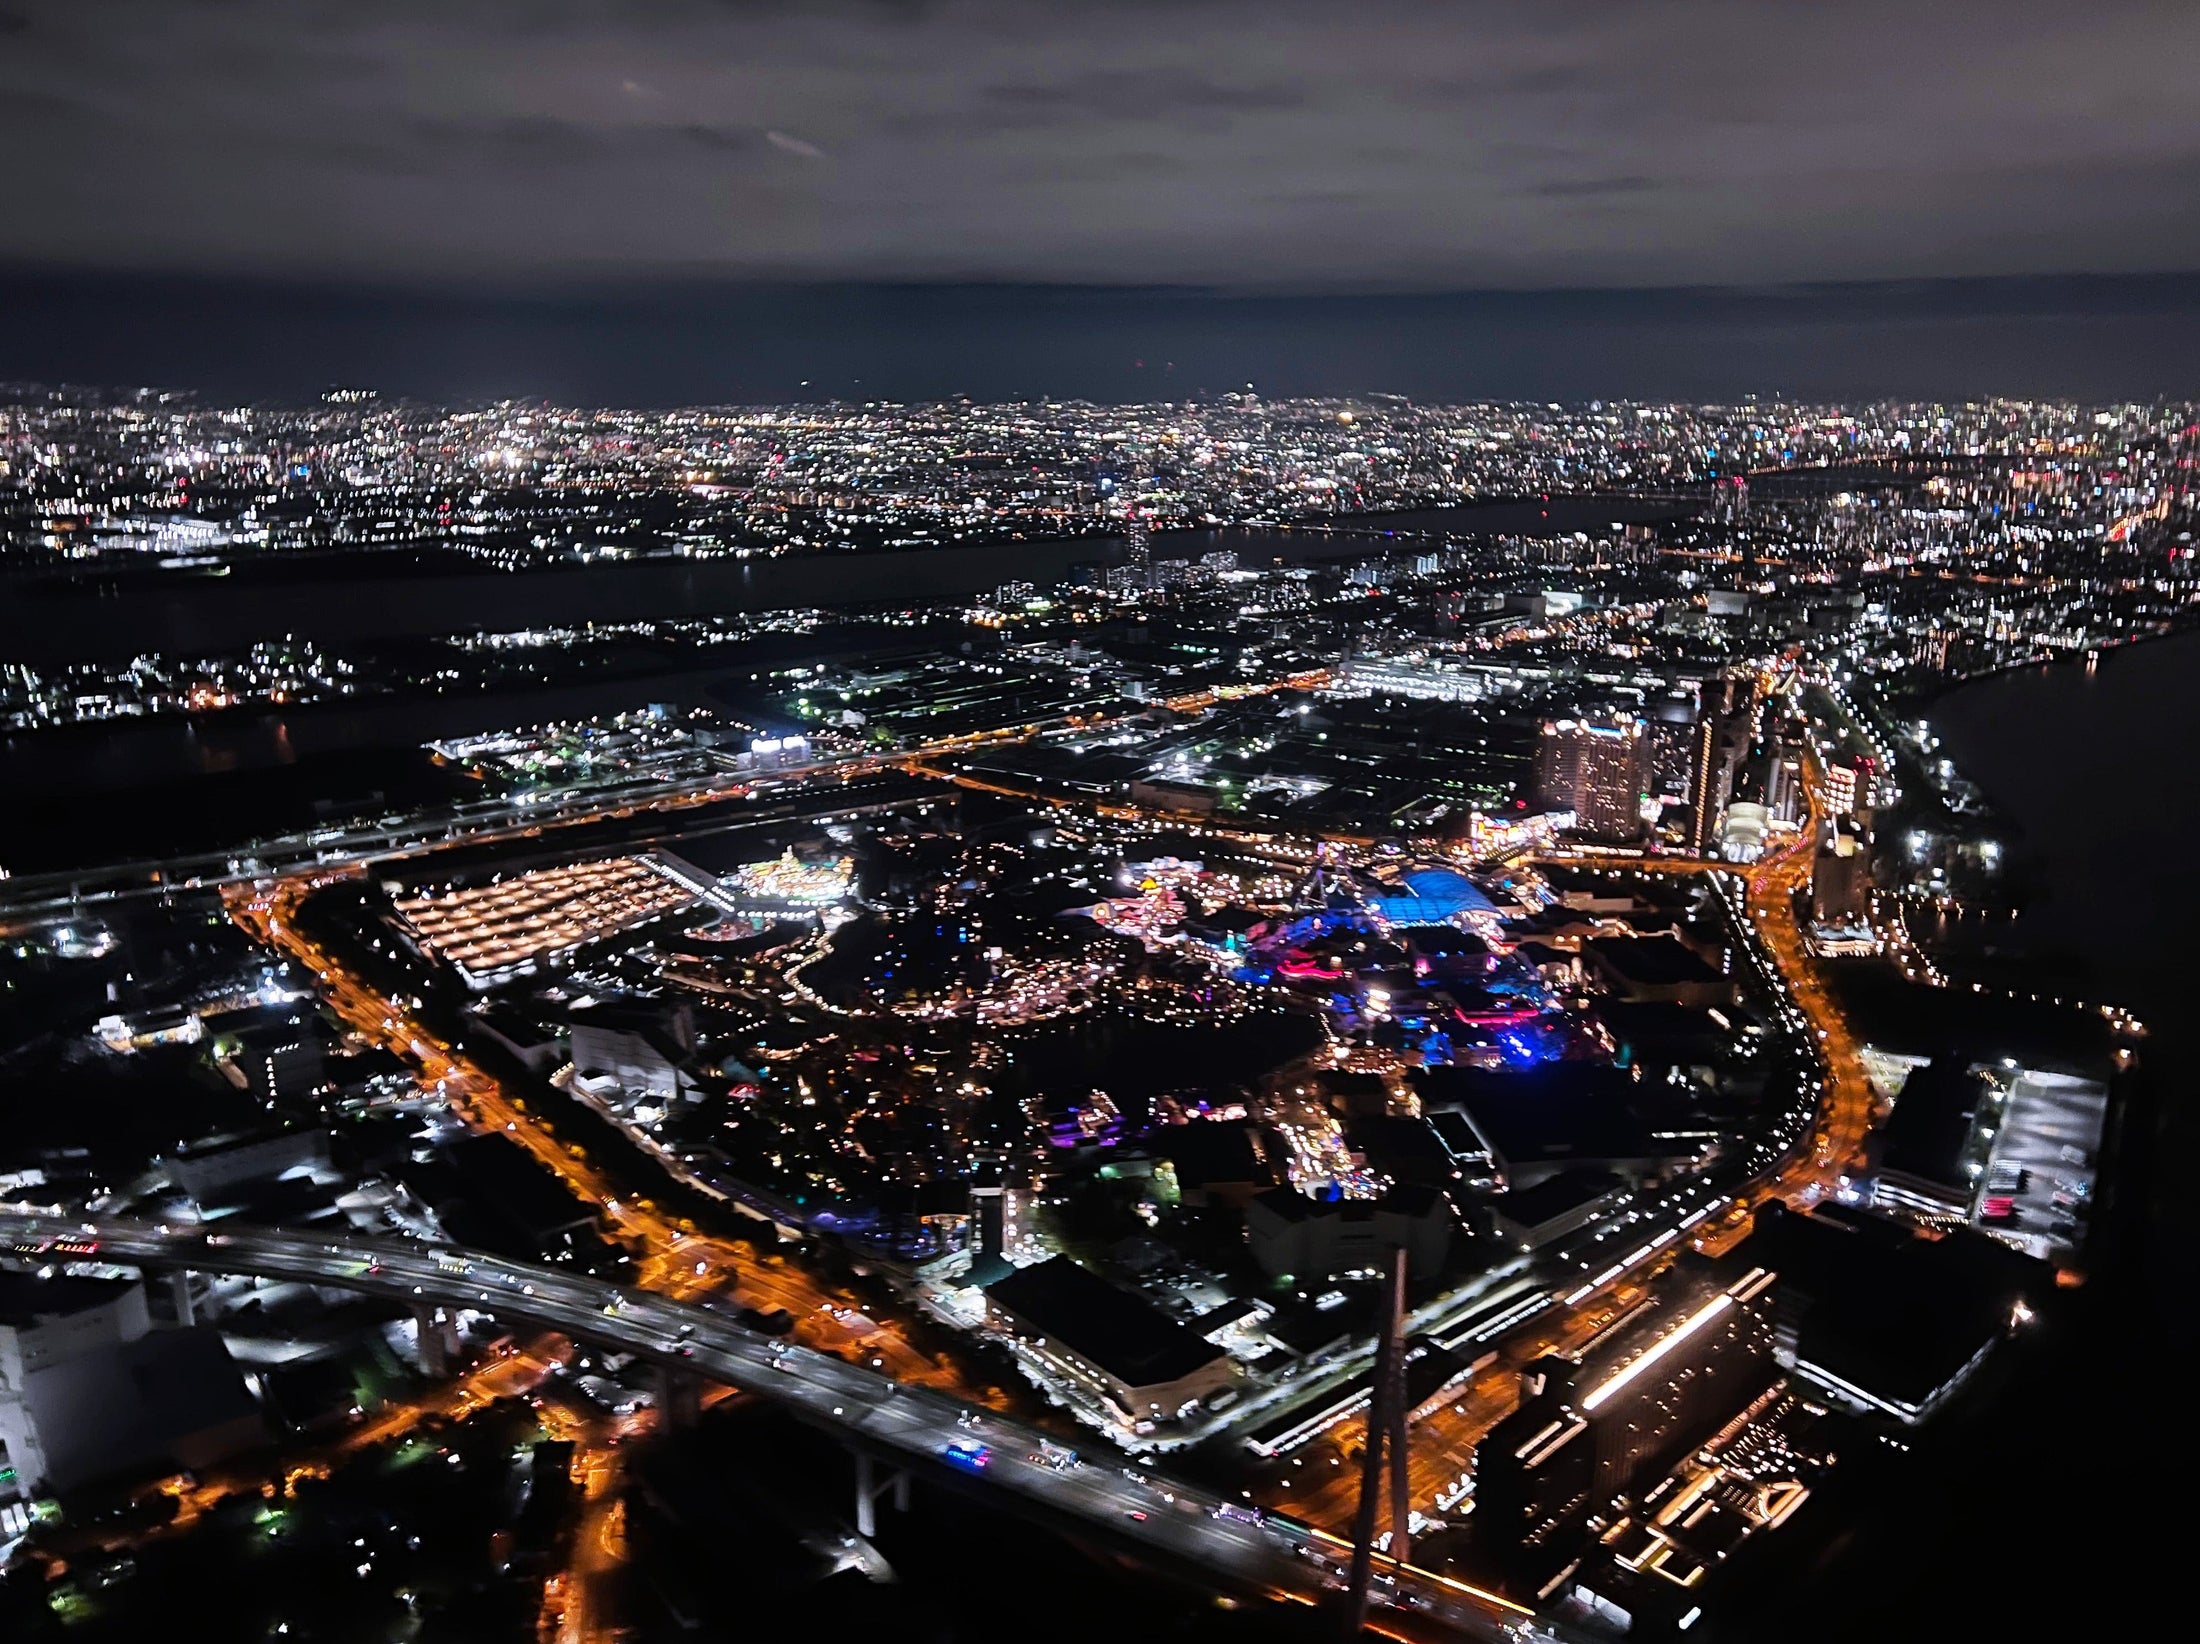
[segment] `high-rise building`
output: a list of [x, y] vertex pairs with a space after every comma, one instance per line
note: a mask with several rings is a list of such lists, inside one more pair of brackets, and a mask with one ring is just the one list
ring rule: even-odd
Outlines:
[[1697, 720], [1692, 737], [1689, 800], [1691, 812], [1688, 839], [1689, 849], [1700, 855], [1708, 853], [1717, 836], [1717, 824], [1726, 786], [1720, 775], [1720, 723], [1707, 706]]
[[1829, 833], [1813, 864], [1812, 901], [1814, 923], [1829, 927], [1846, 927], [1866, 923], [1872, 882], [1870, 854], [1853, 829], [1836, 825]]
[[1855, 810], [1858, 795], [1857, 774], [1853, 764], [1845, 758], [1837, 758], [1826, 766], [1822, 788], [1830, 811], [1835, 818], [1847, 816]]
[[1826, 766], [1823, 789], [1829, 810], [1835, 818], [1853, 817], [1868, 824], [1870, 812], [1886, 798], [1881, 792], [1878, 761], [1868, 755], [1851, 753], [1836, 757]]
[[1645, 714], [1651, 791], [1670, 795], [1685, 802], [1689, 796], [1693, 745], [1698, 709], [1692, 693], [1680, 688], [1661, 694], [1646, 705]]
[[1124, 566], [1135, 586], [1144, 587], [1150, 584], [1152, 567], [1150, 529], [1141, 511], [1134, 504], [1125, 519], [1125, 553]]
[[1750, 721], [1754, 718], [1754, 695], [1733, 675], [1723, 675], [1705, 683], [1691, 749], [1689, 792], [1691, 814], [1688, 845], [1698, 855], [1713, 855], [1718, 849], [1725, 809], [1733, 793], [1736, 776], [1748, 751]]
[[1773, 822], [1790, 825], [1801, 823], [1808, 810], [1808, 797], [1802, 780], [1808, 737], [1800, 720], [1791, 717], [1778, 720], [1768, 736], [1765, 757], [1765, 805]]
[[1577, 831], [1598, 838], [1619, 841], [1639, 838], [1643, 830], [1642, 810], [1648, 775], [1646, 742], [1642, 722], [1623, 714], [1605, 722], [1565, 719], [1543, 723], [1537, 751], [1537, 788], [1541, 805], [1547, 810], [1572, 811]]
[[1763, 801], [1771, 820], [1781, 824], [1794, 825], [1800, 821], [1807, 808], [1807, 800], [1802, 781], [1802, 760], [1800, 754], [1776, 744], [1766, 751], [1764, 768]]
[[1618, 1500], [1658, 1481], [1677, 1459], [1724, 1425], [1767, 1385], [1775, 1369], [1770, 1271], [1752, 1266], [1737, 1277], [1701, 1272], [1680, 1298], [1590, 1350], [1579, 1363], [1551, 1356], [1535, 1361], [1522, 1374], [1522, 1405], [1481, 1439], [1475, 1454], [1476, 1524], [1525, 1596], [1540, 1597], [1581, 1550], [1580, 1543]]

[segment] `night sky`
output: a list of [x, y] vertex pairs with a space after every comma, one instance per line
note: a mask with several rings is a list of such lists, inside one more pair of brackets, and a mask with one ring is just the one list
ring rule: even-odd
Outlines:
[[2161, 393], [2189, 386], [2200, 363], [2200, 279], [2161, 278], [2200, 268], [2200, 110], [2190, 93], [2200, 13], [2188, 0], [1967, 0], [1789, 5], [1653, 0], [1504, 4], [1311, 0], [623, 0], [0, 0], [0, 150], [10, 157], [0, 232], [0, 375], [183, 383], [231, 393], [306, 393], [337, 379], [440, 395], [537, 394], [638, 402], [793, 395], [1082, 394], [1113, 399], [1255, 385], [1272, 392], [1390, 389], [1419, 395]]

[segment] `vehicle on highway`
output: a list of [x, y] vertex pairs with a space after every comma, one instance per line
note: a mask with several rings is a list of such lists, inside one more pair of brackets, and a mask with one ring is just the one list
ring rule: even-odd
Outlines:
[[958, 1440], [946, 1444], [941, 1452], [943, 1458], [951, 1465], [970, 1471], [981, 1471], [990, 1466], [992, 1453], [989, 1446], [979, 1443]]

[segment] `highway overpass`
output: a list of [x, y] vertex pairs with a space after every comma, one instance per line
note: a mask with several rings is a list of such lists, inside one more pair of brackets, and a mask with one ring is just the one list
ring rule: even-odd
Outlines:
[[[1115, 1547], [1229, 1592], [1327, 1605], [1341, 1592], [1349, 1545], [1277, 1520], [1254, 1521], [1227, 1499], [1114, 1461], [1050, 1465], [1037, 1429], [814, 1351], [766, 1337], [715, 1312], [588, 1277], [456, 1248], [240, 1226], [80, 1218], [21, 1204], [0, 1206], [0, 1255], [32, 1265], [80, 1263], [243, 1275], [352, 1290], [420, 1308], [468, 1310], [577, 1337], [654, 1362], [672, 1373], [732, 1385], [832, 1434], [858, 1456], [859, 1491], [868, 1497], [877, 1462], [982, 1492], [998, 1506]], [[1525, 1642], [1556, 1637], [1525, 1610], [1444, 1576], [1412, 1567], [1384, 1572], [1378, 1602], [1468, 1637]], [[983, 1465], [957, 1464], [945, 1456], [950, 1445], [985, 1447]]]

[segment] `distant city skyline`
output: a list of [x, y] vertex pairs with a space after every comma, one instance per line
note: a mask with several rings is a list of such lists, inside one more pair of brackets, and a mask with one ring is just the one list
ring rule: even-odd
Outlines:
[[1164, 7], [1078, 3], [530, 4], [477, 0], [309, 11], [261, 0], [202, 7], [0, 0], [0, 142], [22, 156], [0, 232], [0, 378], [166, 384], [234, 396], [306, 396], [337, 380], [443, 400], [523, 396], [648, 405], [840, 396], [1145, 399], [1245, 388], [1284, 394], [1392, 391], [1426, 399], [2175, 395], [2200, 368], [2200, 217], [2176, 207], [2200, 177], [2200, 123], [2184, 93], [2200, 12], [2158, 0], [2076, 9], [2035, 0], [1795, 9], [1677, 0], [1656, 7], [1200, 0]]

